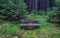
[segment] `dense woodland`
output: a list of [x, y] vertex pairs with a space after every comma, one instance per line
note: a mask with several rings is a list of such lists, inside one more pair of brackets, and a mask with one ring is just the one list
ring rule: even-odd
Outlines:
[[[3, 20], [5, 21], [8, 20], [8, 21], [11, 21], [11, 20], [18, 20], [19, 21], [21, 19], [24, 18], [25, 16], [28, 15], [28, 12], [30, 12], [33, 11], [35, 8], [33, 7], [33, 3], [31, 2], [32, 4], [31, 5], [29, 4], [29, 5], [25, 5], [29, 3], [24, 3], [24, 0], [2, 0], [0, 1], [0, 19], [2, 22]], [[49, 0], [50, 1], [50, 3], [48, 3], [48, 1], [46, 1], [47, 3], [45, 4], [45, 7], [41, 6], [44, 5], [44, 3], [42, 4], [42, 3], [39, 3], [40, 6], [34, 5], [37, 6], [38, 8], [36, 8], [36, 10], [40, 10], [40, 9], [44, 10], [45, 9], [45, 12], [48, 7], [47, 6], [48, 6], [48, 4], [49, 4], [49, 8], [52, 10], [53, 10], [53, 7], [56, 7], [56, 11], [58, 12], [60, 6], [59, 3], [55, 3], [56, 1], [54, 0], [53, 1]], [[27, 0], [25, 0], [26, 2]], [[38, 12], [38, 11], [35, 11]], [[56, 5], [54, 6], [54, 5]], [[29, 10], [31, 10], [29, 11]], [[44, 0], [43, 1], [44, 1]], [[40, 5], [41, 4], [41, 5]], [[29, 6], [30, 5], [30, 6]], [[32, 7], [31, 7], [32, 6]], [[33, 8], [32, 7], [33, 7]], [[46, 8], [47, 7], [47, 8]], [[37, 14], [38, 14], [38, 13]]]
[[[60, 0], [49, 0], [49, 2], [48, 3], [46, 3], [46, 6], [44, 6], [44, 8], [42, 7], [42, 4], [39, 1], [41, 1], [41, 0], [38, 1], [38, 3], [35, 0], [34, 5], [32, 4], [29, 6], [29, 4], [26, 1], [28, 1], [28, 0], [0, 0], [0, 38], [12, 38], [13, 36], [18, 36], [19, 38], [60, 38]], [[34, 30], [24, 30], [24, 29], [21, 29], [20, 24], [21, 24], [21, 20], [29, 20], [31, 19], [34, 20], [35, 19], [38, 20], [39, 23], [40, 24], [40, 28], [39, 29], [34, 29]], [[38, 4], [36, 7], [35, 2]], [[31, 1], [33, 0], [29, 1], [30, 2], [32, 3]], [[48, 6], [48, 8], [45, 7]], [[43, 3], [45, 5], [45, 3]], [[47, 0], [46, 1], [47, 2]], [[51, 2], [49, 3], [49, 2]], [[40, 8], [42, 8], [40, 9]], [[44, 0], [43, 1], [44, 1]], [[33, 5], [33, 6], [32, 5]], [[49, 6], [48, 5], [49, 5]], [[31, 8], [30, 7], [31, 7]]]

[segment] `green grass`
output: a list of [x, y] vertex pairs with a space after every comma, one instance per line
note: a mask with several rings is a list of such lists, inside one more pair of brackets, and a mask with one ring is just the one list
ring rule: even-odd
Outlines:
[[60, 34], [57, 34], [53, 37], [56, 38], [60, 38]]
[[47, 23], [48, 17], [49, 16], [44, 16], [44, 17], [39, 19], [39, 23], [41, 24], [41, 30], [40, 28], [41, 32], [47, 33], [45, 34], [49, 34], [53, 33], [53, 30], [49, 27], [48, 26], [48, 21]]
[[0, 34], [6, 36], [11, 36], [16, 35], [21, 36], [23, 32], [24, 31], [20, 29], [20, 24], [18, 23], [13, 22], [11, 23], [4, 23], [0, 25], [1, 29], [0, 27]]
[[44, 28], [46, 27], [42, 28], [41, 27], [41, 32], [43, 32], [47, 34], [49, 34], [53, 33], [53, 30], [50, 28], [48, 27]]
[[[0, 24], [0, 37], [2, 37], [2, 35], [7, 36], [5, 37], [10, 36], [17, 35], [22, 37], [23, 33], [27, 32], [27, 33], [26, 37], [29, 38], [37, 37], [35, 38], [37, 38], [39, 33], [46, 34], [44, 35], [48, 36], [53, 33], [54, 33], [54, 30], [53, 29], [49, 27], [49, 25], [47, 21], [48, 20], [48, 16], [47, 15], [45, 16], [38, 16], [41, 17], [36, 19], [38, 19], [40, 24], [40, 28], [39, 29], [31, 30], [24, 30], [20, 28], [20, 23], [14, 22], [4, 23]], [[29, 32], [29, 33], [28, 34], [28, 32]], [[55, 33], [56, 33], [56, 32], [55, 31]], [[57, 37], [58, 37], [58, 36], [57, 35]]]

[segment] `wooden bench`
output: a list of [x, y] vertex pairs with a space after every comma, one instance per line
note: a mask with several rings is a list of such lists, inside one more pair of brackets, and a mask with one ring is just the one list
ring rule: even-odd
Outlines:
[[20, 25], [22, 29], [33, 29], [41, 27], [40, 26], [39, 22], [36, 20], [21, 20], [21, 24]]

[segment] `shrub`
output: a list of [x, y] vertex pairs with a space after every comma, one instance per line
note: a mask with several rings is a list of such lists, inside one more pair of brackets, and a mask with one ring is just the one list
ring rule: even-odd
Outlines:
[[0, 11], [0, 19], [5, 20], [10, 19], [8, 20], [17, 19], [15, 20], [19, 19], [19, 20], [23, 18], [23, 16], [24, 18], [27, 13], [25, 9], [26, 9], [26, 6], [23, 0], [15, 1], [17, 0], [13, 1], [15, 0], [0, 0], [0, 8], [1, 6]]

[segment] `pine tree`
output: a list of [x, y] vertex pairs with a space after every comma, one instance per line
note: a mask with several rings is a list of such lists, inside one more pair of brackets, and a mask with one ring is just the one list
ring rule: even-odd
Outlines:
[[[2, 18], [2, 16], [4, 16], [3, 19], [5, 20], [5, 19], [9, 19], [12, 20], [13, 17], [14, 19], [21, 19], [26, 16], [25, 15], [28, 13], [26, 12], [26, 5], [25, 5], [24, 0], [0, 0], [0, 13], [2, 13], [0, 14], [0, 20]], [[6, 18], [4, 18], [6, 16]], [[1, 15], [2, 15], [2, 16]]]

